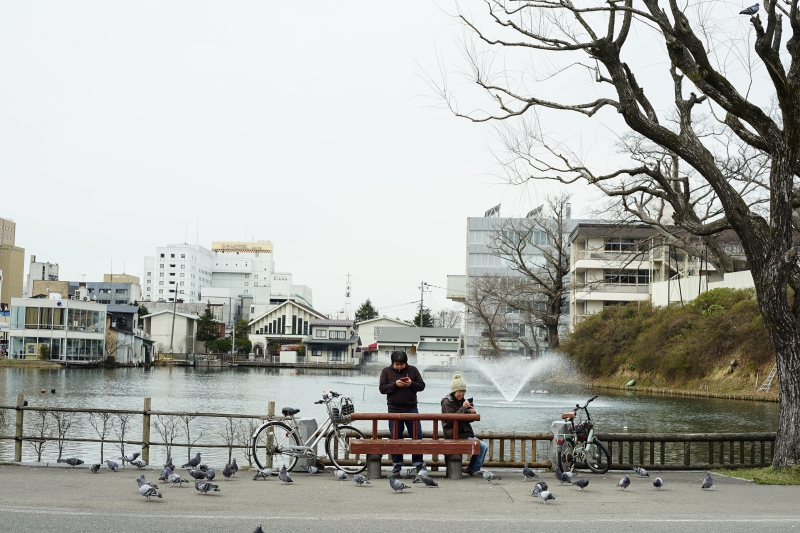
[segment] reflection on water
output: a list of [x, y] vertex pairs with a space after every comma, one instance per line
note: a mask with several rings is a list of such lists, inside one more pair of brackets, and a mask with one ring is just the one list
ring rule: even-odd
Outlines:
[[[353, 398], [357, 412], [384, 412], [386, 407], [385, 398], [379, 393], [377, 385], [381, 367], [369, 366], [359, 371], [244, 367], [220, 370], [202, 370], [183, 367], [57, 370], [0, 368], [0, 404], [13, 405], [21, 391], [32, 405], [90, 408], [142, 409], [144, 396], [152, 398], [152, 410], [266, 414], [268, 401], [275, 401], [277, 413], [283, 407], [301, 408], [300, 416], [316, 418], [320, 423], [326, 415], [325, 407], [312, 403], [320, 398], [323, 390], [333, 390]], [[589, 407], [599, 432], [622, 432], [626, 425], [629, 432], [709, 432], [776, 431], [778, 406], [774, 403], [646, 395], [603, 390]], [[546, 431], [559, 416], [598, 392], [585, 387], [531, 381], [522, 387], [522, 391], [510, 404], [481, 373], [462, 373], [468, 385], [468, 395], [474, 398], [481, 421], [473, 425], [476, 430], [509, 431]], [[420, 412], [439, 412], [441, 399], [448, 394], [453, 372], [427, 369], [422, 373], [427, 386], [418, 396]], [[192, 423], [205, 434], [200, 442], [219, 443], [224, 419], [198, 419]], [[69, 436], [97, 438], [85, 415], [77, 415]], [[67, 443], [66, 454], [90, 456], [96, 453], [96, 444]], [[13, 458], [13, 442], [0, 440], [0, 461]], [[207, 460], [219, 465], [226, 453], [209, 450]], [[135, 418], [130, 440], [141, 438], [141, 418]], [[164, 451], [159, 446], [150, 453], [154, 463], [164, 461]], [[54, 461], [57, 454], [54, 443], [43, 454]], [[24, 445], [25, 460], [32, 460], [32, 447]], [[181, 461], [186, 449], [175, 449], [176, 462]], [[110, 456], [118, 450], [107, 443], [105, 452]], [[527, 393], [538, 389], [548, 389], [548, 395]]]

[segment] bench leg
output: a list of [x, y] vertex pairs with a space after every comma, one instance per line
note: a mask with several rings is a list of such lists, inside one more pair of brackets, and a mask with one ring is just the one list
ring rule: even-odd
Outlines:
[[381, 467], [382, 455], [376, 454], [367, 454], [367, 471], [369, 479], [377, 479], [381, 478]]
[[445, 455], [446, 469], [446, 477], [449, 479], [462, 479], [462, 455]]

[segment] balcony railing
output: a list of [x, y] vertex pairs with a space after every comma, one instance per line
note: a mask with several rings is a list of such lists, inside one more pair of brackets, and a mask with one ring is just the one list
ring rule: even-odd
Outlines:
[[649, 294], [649, 284], [624, 284], [602, 283], [584, 283], [580, 284], [576, 284], [575, 288], [576, 292], [592, 292], [615, 293], [624, 293], [645, 294]]
[[[576, 251], [576, 260], [598, 260], [608, 262], [623, 262], [646, 261], [651, 259], [651, 251], [644, 251], [636, 250], [624, 251], [616, 250], [612, 251], [600, 250], [585, 250], [583, 251]], [[662, 254], [660, 252], [657, 258], [660, 258]], [[655, 260], [655, 254], [652, 254]]]

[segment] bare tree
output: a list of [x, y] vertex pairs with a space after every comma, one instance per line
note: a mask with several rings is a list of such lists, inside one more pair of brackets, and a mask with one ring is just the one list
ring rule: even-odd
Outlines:
[[447, 308], [449, 309], [443, 309], [437, 314], [433, 314], [434, 327], [447, 328], [459, 328], [462, 326], [463, 316], [463, 312], [457, 309]]
[[172, 450], [175, 440], [179, 438], [183, 435], [183, 429], [180, 418], [176, 415], [157, 415], [157, 419], [154, 423], [154, 427], [157, 433], [161, 436], [162, 440], [165, 443], [167, 459], [172, 459]]
[[244, 419], [239, 425], [237, 435], [237, 445], [243, 453], [247, 461], [249, 466], [253, 465], [252, 435], [260, 425], [259, 421], [255, 419]]
[[[564, 183], [586, 183], [611, 198], [618, 198], [624, 208], [647, 222], [668, 206], [673, 225], [705, 240], [730, 229], [737, 233], [754, 278], [759, 307], [775, 351], [781, 395], [773, 463], [776, 467], [800, 465], [800, 340], [800, 269], [793, 231], [800, 231], [800, 98], [800, 11], [797, 0], [767, 0], [762, 13], [749, 17], [751, 31], [729, 6], [708, 0], [684, 4], [671, 0], [664, 6], [657, 0], [642, 0], [643, 8], [629, 0], [611, 0], [603, 4], [578, 5], [568, 0], [534, 0], [527, 2], [486, 0], [488, 24], [462, 12], [458, 18], [476, 39], [465, 48], [472, 80], [482, 89], [495, 110], [462, 113], [445, 82], [439, 86], [441, 95], [457, 115], [479, 122], [518, 119], [523, 127], [508, 137], [509, 159], [519, 165], [521, 181], [554, 180]], [[626, 150], [613, 157], [590, 158], [579, 145], [559, 141], [573, 135], [565, 113], [597, 121], [628, 144]], [[639, 68], [629, 61], [646, 54], [646, 66], [661, 61], [671, 65], [661, 73], [648, 69], [648, 91], [634, 72]], [[755, 101], [755, 95], [771, 97], [773, 105]], [[783, 28], [792, 32], [782, 51]], [[548, 131], [549, 124], [558, 124], [561, 136]], [[559, 76], [569, 76], [569, 83], [559, 83]], [[567, 85], [587, 90], [562, 90]], [[574, 83], [583, 72], [583, 85]], [[711, 116], [701, 116], [705, 107]]]
[[52, 427], [50, 421], [50, 417], [48, 411], [33, 411], [33, 433], [34, 439], [27, 441], [33, 448], [37, 456], [37, 462], [41, 462], [43, 452], [52, 438]]
[[9, 420], [6, 409], [0, 409], [0, 435], [4, 435], [8, 429], [9, 424]]
[[109, 431], [113, 428], [114, 424], [112, 418], [112, 413], [106, 412], [91, 412], [89, 418], [89, 422], [97, 434], [100, 439], [100, 462], [104, 463], [104, 447], [105, 439]]
[[115, 445], [120, 451], [122, 457], [125, 457], [125, 442], [128, 425], [133, 417], [133, 413], [116, 413], [117, 423], [112, 424], [113, 428], [118, 440]]
[[55, 431], [56, 442], [58, 449], [58, 455], [57, 460], [61, 461], [66, 437], [71, 427], [74, 413], [61, 411], [54, 411], [50, 413], [55, 423]]
[[503, 291], [504, 279], [498, 276], [480, 276], [470, 280], [466, 302], [467, 311], [471, 314], [475, 326], [480, 329], [479, 335], [474, 337], [467, 332], [466, 341], [468, 351], [473, 350], [484, 356], [501, 356], [502, 352], [500, 345], [500, 339], [505, 329], [505, 315], [502, 310], [504, 304], [495, 296]]
[[228, 452], [228, 464], [231, 463], [233, 449], [237, 441], [237, 437], [240, 432], [241, 423], [232, 417], [226, 417], [226, 424], [222, 427], [224, 428], [216, 433], [225, 441]]
[[187, 449], [187, 460], [191, 460], [192, 456], [192, 447], [203, 435], [202, 429], [197, 436], [192, 440], [190, 429], [190, 425], [191, 421], [198, 417], [195, 415], [184, 414], [186, 415], [179, 415], [179, 418], [182, 424], [183, 424], [182, 433], [186, 437]]

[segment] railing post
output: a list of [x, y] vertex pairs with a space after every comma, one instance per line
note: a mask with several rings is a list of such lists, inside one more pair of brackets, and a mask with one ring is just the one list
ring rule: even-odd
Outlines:
[[150, 464], [149, 450], [150, 444], [150, 426], [151, 418], [150, 414], [151, 408], [151, 397], [145, 397], [144, 400], [143, 419], [142, 438], [142, 459], [145, 463]]
[[17, 402], [15, 432], [15, 443], [14, 462], [22, 462], [22, 444], [24, 413], [20, 408], [24, 405], [24, 395], [20, 392], [17, 397]]
[[684, 441], [684, 466], [689, 466], [690, 464], [690, 441]]
[[268, 417], [273, 417], [275, 413], [275, 403], [274, 401], [270, 401], [269, 403], [268, 401]]

